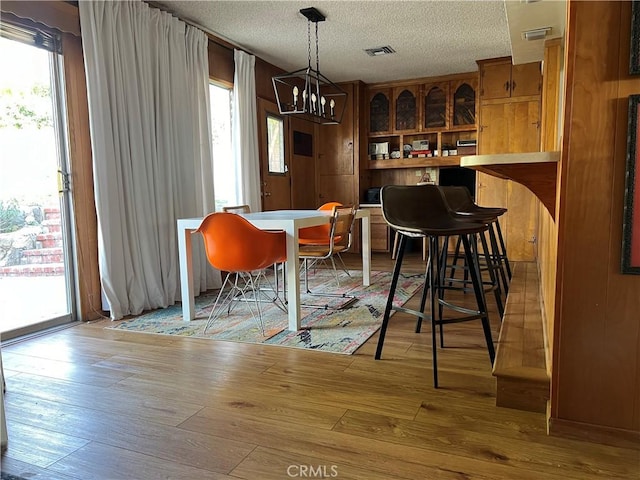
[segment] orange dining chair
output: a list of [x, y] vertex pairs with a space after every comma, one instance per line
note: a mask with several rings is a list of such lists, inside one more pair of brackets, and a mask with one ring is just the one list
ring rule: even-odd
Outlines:
[[[324, 243], [328, 244], [329, 239], [330, 223], [311, 227], [306, 227], [299, 230], [299, 245], [320, 244]], [[343, 205], [338, 202], [328, 202], [318, 207], [317, 210], [324, 211], [332, 211], [337, 207], [342, 207]]]
[[[243, 204], [244, 205], [226, 206], [222, 207], [223, 212], [241, 214], [251, 213], [251, 209], [249, 205]], [[279, 268], [279, 264], [275, 263], [273, 266], [274, 270], [275, 286], [276, 293], [280, 291], [280, 285], [278, 272]], [[283, 264], [281, 270], [282, 274], [283, 296], [286, 297], [286, 274], [285, 269]]]
[[[299, 256], [303, 263], [305, 287], [305, 292], [310, 295], [333, 296], [345, 298], [352, 298], [355, 302], [355, 297], [346, 294], [316, 293], [310, 291], [308, 279], [309, 269], [313, 267], [318, 261], [328, 260], [331, 262], [336, 279], [336, 282], [339, 286], [339, 281], [335, 265], [334, 256], [338, 256], [341, 253], [347, 251], [351, 244], [352, 230], [355, 218], [356, 208], [352, 206], [350, 207], [334, 207], [329, 226], [329, 231], [326, 237], [320, 242], [313, 244], [300, 245], [299, 250]], [[344, 308], [345, 304], [340, 308]]]
[[[303, 228], [299, 232], [299, 246], [323, 246], [328, 247], [330, 243], [330, 235], [331, 223], [316, 226]], [[351, 245], [351, 237], [346, 238], [336, 238], [335, 241], [345, 247], [335, 255], [338, 259], [344, 272], [349, 276], [349, 272], [340, 254], [348, 251]], [[343, 207], [343, 203], [332, 201], [321, 205], [317, 210], [332, 211], [337, 208]], [[332, 263], [338, 284], [339, 282], [335, 265], [332, 260]]]
[[[218, 294], [204, 329], [204, 333], [225, 308], [230, 313], [235, 300], [243, 300], [255, 306], [255, 311], [251, 310], [253, 316], [258, 322], [264, 336], [264, 326], [260, 304], [261, 283], [264, 279], [276, 296], [269, 299], [285, 312], [287, 310], [265, 275], [265, 268], [286, 261], [286, 237], [284, 231], [265, 231], [256, 227], [240, 215], [224, 212], [218, 212], [207, 215], [197, 230], [203, 235], [207, 259], [212, 266], [222, 271], [228, 272]], [[223, 297], [226, 285], [231, 286]]]

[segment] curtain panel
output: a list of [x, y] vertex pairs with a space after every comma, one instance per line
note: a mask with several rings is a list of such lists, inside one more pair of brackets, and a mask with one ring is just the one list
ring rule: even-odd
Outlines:
[[[170, 305], [180, 298], [176, 219], [203, 216], [214, 210], [214, 201], [209, 108], [207, 38], [204, 33], [172, 16], [140, 1], [80, 1], [79, 6], [86, 70], [93, 158], [95, 198], [98, 223], [99, 264], [103, 297], [112, 319]], [[209, 266], [200, 241], [194, 241], [194, 288], [197, 293], [220, 285], [220, 274]]]
[[255, 56], [234, 49], [235, 68], [233, 96], [232, 142], [237, 185], [236, 191], [240, 194], [240, 203], [250, 205], [251, 210], [256, 212], [262, 210], [262, 206], [260, 182], [260, 170], [258, 141], [255, 71]]

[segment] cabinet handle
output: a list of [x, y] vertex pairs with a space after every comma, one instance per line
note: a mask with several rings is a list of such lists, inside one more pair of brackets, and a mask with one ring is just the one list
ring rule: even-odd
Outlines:
[[505, 87], [505, 91], [508, 91], [509, 89], [509, 81], [506, 81], [504, 87]]
[[516, 88], [516, 82], [514, 81], [512, 81], [512, 90], [513, 92]]

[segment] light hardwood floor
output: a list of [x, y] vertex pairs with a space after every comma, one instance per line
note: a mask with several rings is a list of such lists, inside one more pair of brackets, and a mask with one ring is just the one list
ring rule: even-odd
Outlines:
[[[420, 335], [413, 333], [415, 319], [399, 312], [391, 320], [381, 361], [373, 360], [377, 334], [352, 356], [285, 348], [104, 330], [107, 320], [77, 326], [4, 347], [2, 353], [7, 384], [6, 400], [10, 447], [2, 459], [2, 471], [34, 479], [114, 479], [246, 479], [329, 478], [367, 480], [420, 479], [640, 479], [640, 451], [624, 449], [546, 436], [544, 414], [495, 407], [495, 386], [479, 321], [447, 326], [445, 337], [447, 348], [439, 350], [440, 389], [433, 389], [429, 324]], [[392, 269], [388, 256], [374, 255], [374, 269]], [[498, 338], [499, 320], [493, 315], [494, 340]], [[411, 267], [421, 270], [422, 262], [416, 255]]]

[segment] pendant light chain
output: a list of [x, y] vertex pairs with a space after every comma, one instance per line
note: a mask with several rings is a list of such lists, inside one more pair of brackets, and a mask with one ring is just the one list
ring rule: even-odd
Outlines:
[[[310, 69], [311, 65], [311, 33], [310, 26], [311, 22], [309, 19], [307, 24], [308, 28], [308, 66]], [[317, 28], [317, 23], [316, 26]]]
[[318, 32], [318, 22], [315, 22], [315, 34], [316, 46], [315, 44], [316, 50], [316, 70], [319, 74], [319, 51]]

